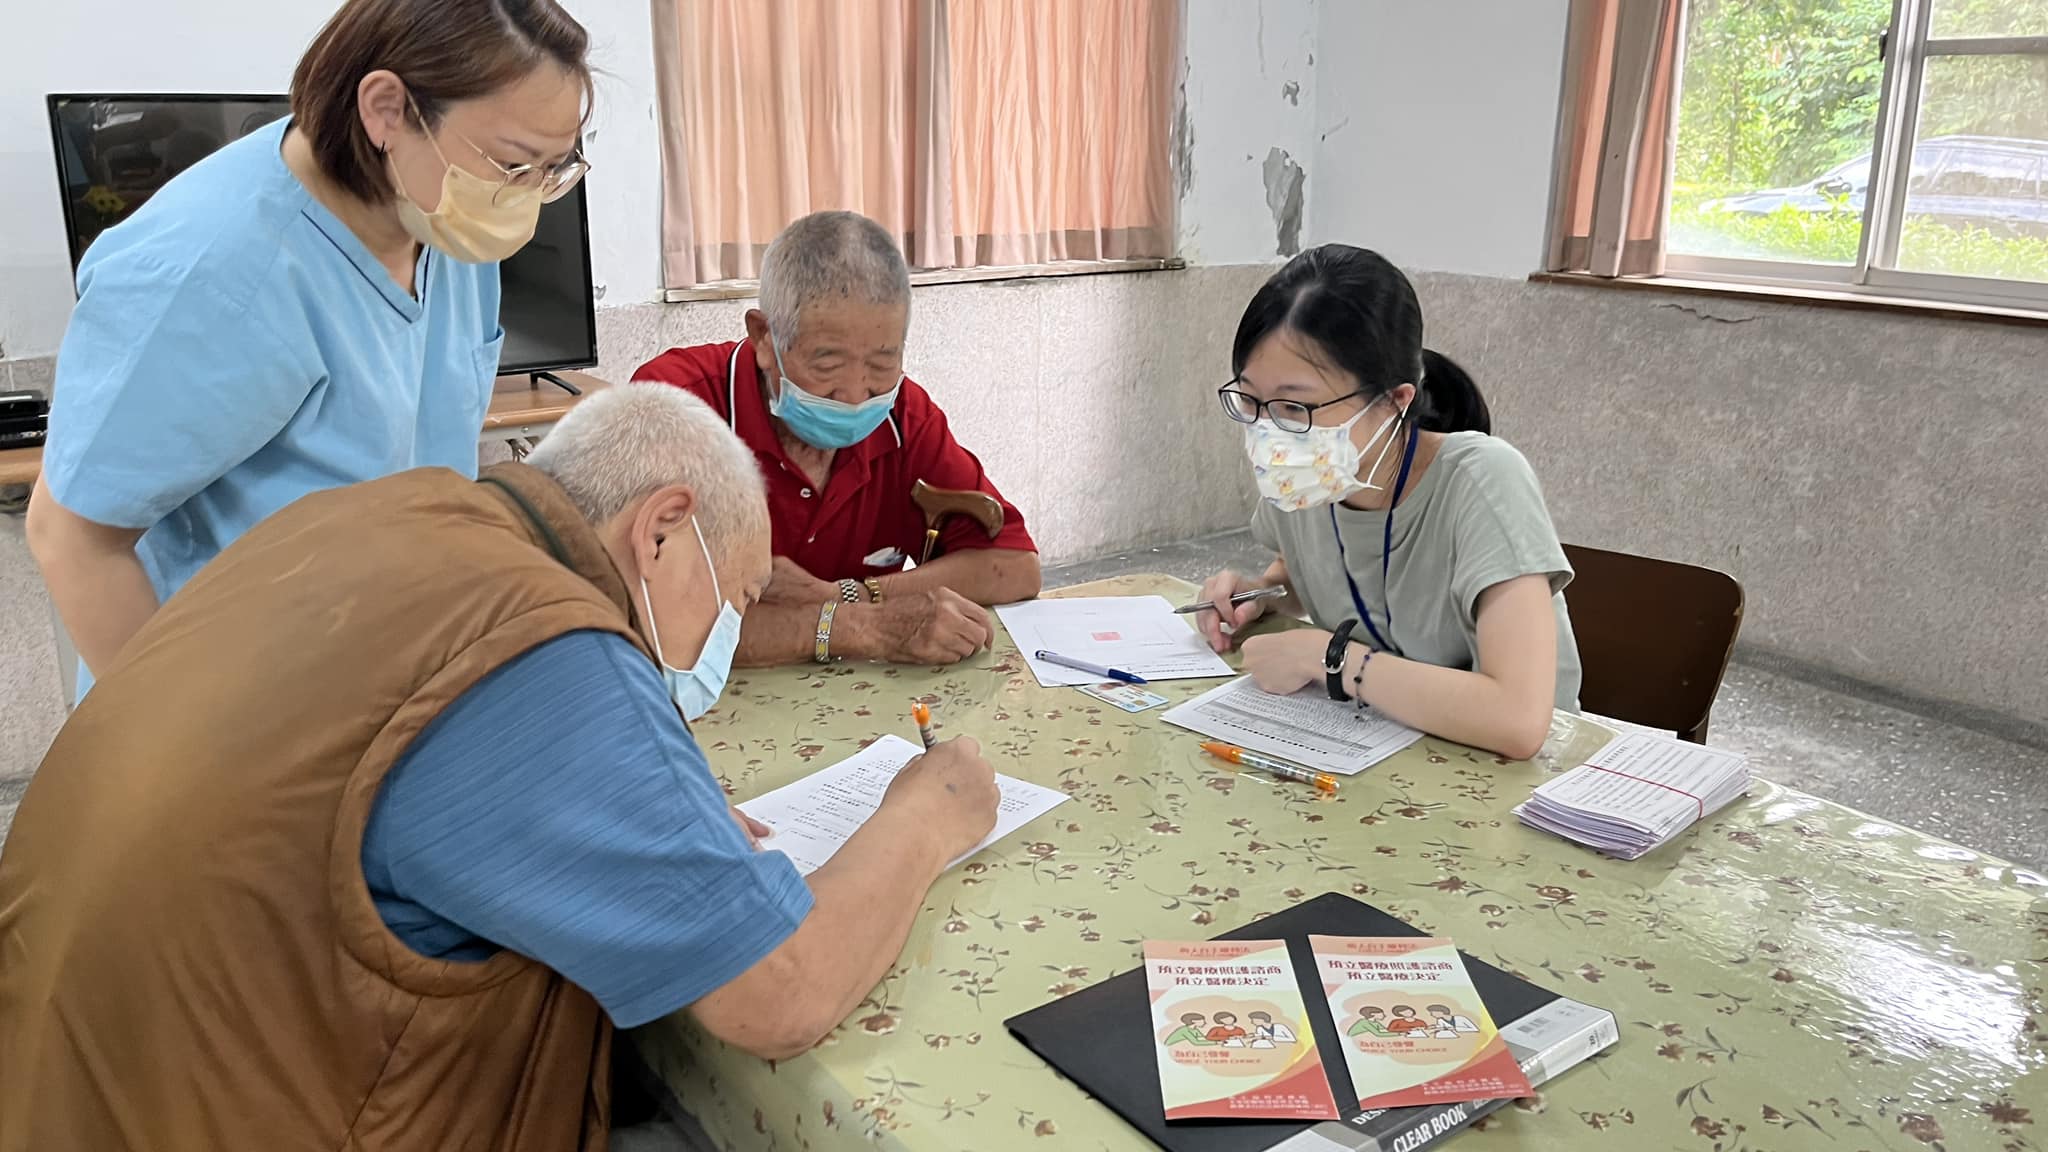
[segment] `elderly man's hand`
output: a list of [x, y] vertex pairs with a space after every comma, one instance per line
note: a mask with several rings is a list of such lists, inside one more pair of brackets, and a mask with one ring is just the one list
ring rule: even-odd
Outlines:
[[1000, 796], [993, 768], [981, 754], [978, 742], [964, 736], [942, 742], [909, 763], [895, 776], [885, 794], [883, 808], [903, 806], [915, 814], [909, 826], [925, 831], [935, 839], [937, 863], [941, 868], [978, 844], [995, 825]]
[[838, 585], [818, 578], [788, 557], [776, 556], [773, 560], [771, 580], [761, 597], [764, 603], [818, 604], [841, 600]]
[[879, 628], [883, 643], [884, 659], [898, 663], [939, 665], [959, 662], [990, 646], [994, 633], [987, 610], [949, 589], [940, 589], [890, 597], [877, 607]]
[[748, 842], [750, 846], [759, 849], [761, 840], [773, 835], [773, 828], [749, 816], [735, 806], [730, 806], [729, 812], [743, 836]]

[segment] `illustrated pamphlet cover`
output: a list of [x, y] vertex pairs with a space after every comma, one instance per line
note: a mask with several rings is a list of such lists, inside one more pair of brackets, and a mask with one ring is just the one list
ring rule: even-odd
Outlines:
[[1451, 940], [1429, 937], [1367, 938], [1311, 935], [1309, 941], [1337, 1031], [1343, 1038], [1345, 1059], [1360, 1108], [1391, 1108], [1530, 1095], [1533, 1089], [1491, 1019]]
[[1167, 1121], [1202, 1118], [1336, 1119], [1340, 1114], [1319, 1054], [1285, 942], [1275, 941], [1145, 942], [1144, 953], [1160, 1082]]

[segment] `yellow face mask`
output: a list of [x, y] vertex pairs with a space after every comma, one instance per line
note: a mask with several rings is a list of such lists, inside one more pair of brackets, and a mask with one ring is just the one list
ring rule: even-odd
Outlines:
[[516, 187], [480, 177], [450, 162], [429, 131], [427, 140], [445, 166], [438, 206], [433, 212], [423, 211], [408, 195], [393, 169], [401, 227], [414, 239], [465, 263], [495, 263], [512, 256], [533, 237], [543, 199], [538, 187]]

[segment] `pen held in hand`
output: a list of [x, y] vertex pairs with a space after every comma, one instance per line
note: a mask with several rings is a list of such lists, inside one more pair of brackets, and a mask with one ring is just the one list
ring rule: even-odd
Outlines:
[[932, 726], [931, 712], [929, 706], [920, 701], [913, 704], [912, 715], [917, 725], [924, 749], [930, 752], [935, 746], [937, 741]]
[[[1284, 586], [1275, 586], [1238, 593], [1231, 597], [1229, 602], [1233, 605], [1267, 599], [1275, 599], [1287, 596], [1289, 589]], [[1212, 601], [1186, 605], [1175, 609], [1175, 613], [1184, 615], [1217, 610], [1216, 604]]]
[[1083, 672], [1103, 680], [1111, 680], [1140, 685], [1148, 683], [1146, 679], [1128, 672], [1064, 656], [1055, 652], [1041, 649], [1035, 652], [1035, 658], [1042, 662]]

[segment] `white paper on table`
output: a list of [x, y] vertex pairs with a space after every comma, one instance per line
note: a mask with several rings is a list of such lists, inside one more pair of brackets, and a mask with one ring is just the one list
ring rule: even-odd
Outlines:
[[1162, 714], [1163, 721], [1209, 736], [1333, 774], [1354, 775], [1413, 744], [1423, 733], [1389, 719], [1371, 708], [1359, 709], [1352, 703], [1333, 701], [1318, 687], [1283, 696], [1264, 692], [1248, 677], [1242, 677]]
[[1054, 598], [1001, 606], [995, 609], [1041, 687], [1080, 686], [1099, 682], [1100, 676], [1038, 660], [1034, 653], [1042, 650], [1130, 673], [1149, 681], [1234, 676], [1234, 672], [1163, 596]]
[[[773, 835], [761, 841], [763, 849], [783, 852], [804, 876], [822, 867], [880, 806], [888, 786], [907, 763], [923, 751], [918, 745], [895, 735], [885, 735], [853, 756], [790, 784], [737, 805], [742, 812], [775, 830]], [[948, 865], [955, 866], [1068, 799], [1064, 793], [998, 774], [1000, 800], [995, 828], [981, 843]]]

